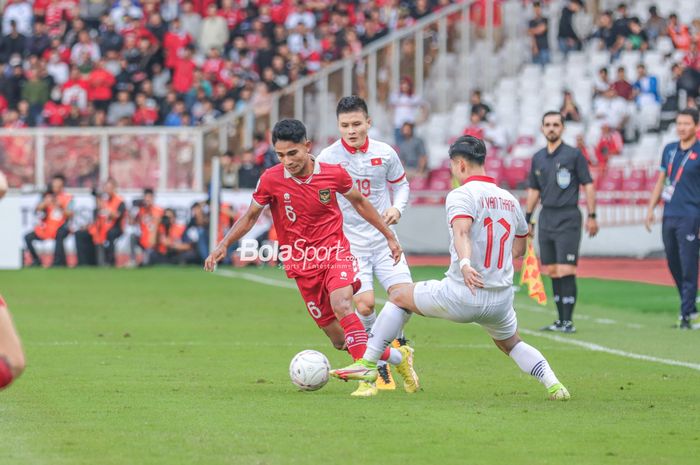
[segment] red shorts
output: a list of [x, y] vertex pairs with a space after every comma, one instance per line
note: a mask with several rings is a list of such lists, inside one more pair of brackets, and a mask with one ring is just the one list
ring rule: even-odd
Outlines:
[[361, 288], [361, 282], [355, 278], [358, 271], [356, 259], [349, 254], [339, 260], [326, 262], [323, 268], [317, 269], [317, 273], [312, 276], [304, 276], [295, 278], [299, 290], [309, 313], [319, 327], [326, 327], [336, 320], [330, 301], [330, 293], [351, 284], [353, 295]]

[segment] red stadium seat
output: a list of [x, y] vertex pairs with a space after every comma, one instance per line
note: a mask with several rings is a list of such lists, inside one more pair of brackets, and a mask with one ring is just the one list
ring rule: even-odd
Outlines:
[[635, 192], [640, 191], [645, 191], [645, 183], [641, 179], [631, 178], [627, 178], [622, 181], [621, 189], [624, 191], [631, 191]]
[[612, 177], [608, 175], [600, 181], [599, 188], [600, 191], [610, 192], [611, 191], [619, 191], [622, 187], [622, 183], [623, 181], [621, 177]]
[[428, 178], [426, 177], [415, 177], [409, 181], [409, 185], [411, 190], [414, 191], [428, 190]]
[[633, 169], [629, 175], [629, 179], [632, 179], [637, 180], [643, 183], [646, 181], [647, 175], [647, 170], [645, 169]]
[[451, 180], [452, 176], [451, 172], [449, 168], [439, 168], [432, 170], [430, 173], [430, 178], [431, 182], [438, 179], [445, 180], [443, 179]]
[[503, 178], [512, 189], [521, 189], [527, 187], [527, 180], [530, 168], [530, 159], [513, 158], [508, 167], [503, 168]]
[[433, 179], [431, 178], [429, 186], [430, 190], [443, 191], [448, 191], [452, 189], [452, 179], [447, 179], [441, 178]]

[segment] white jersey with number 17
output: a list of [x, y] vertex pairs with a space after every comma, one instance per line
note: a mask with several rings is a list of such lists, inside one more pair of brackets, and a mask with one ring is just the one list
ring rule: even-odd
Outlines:
[[459, 261], [454, 244], [454, 236], [451, 226], [457, 218], [473, 218], [473, 223], [470, 233], [471, 245], [471, 266], [482, 275], [485, 289], [507, 288], [513, 285], [512, 245], [515, 237], [525, 237], [528, 233], [528, 226], [519, 203], [511, 193], [497, 186], [493, 178], [485, 176], [471, 176], [464, 184], [449, 193], [446, 200], [447, 217], [451, 240], [450, 244], [451, 264], [446, 274], [447, 277], [463, 283], [463, 277], [459, 265]]

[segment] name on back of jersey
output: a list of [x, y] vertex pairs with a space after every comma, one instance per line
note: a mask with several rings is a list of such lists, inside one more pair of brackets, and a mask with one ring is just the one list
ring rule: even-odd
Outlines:
[[515, 212], [517, 207], [519, 208], [513, 200], [501, 197], [493, 196], [481, 196], [481, 206], [485, 209], [489, 209], [493, 210], [498, 209], [510, 212]]

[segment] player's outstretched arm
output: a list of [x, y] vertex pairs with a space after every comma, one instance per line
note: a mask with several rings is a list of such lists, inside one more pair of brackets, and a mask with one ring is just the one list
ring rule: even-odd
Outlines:
[[352, 188], [349, 192], [343, 195], [353, 206], [360, 216], [382, 233], [386, 238], [394, 260], [394, 264], [398, 263], [402, 255], [402, 250], [394, 234], [385, 223], [382, 218], [372, 204], [356, 189]]
[[465, 218], [461, 217], [453, 220], [452, 225], [454, 245], [457, 254], [460, 261], [460, 269], [462, 273], [464, 281], [467, 286], [474, 295], [476, 294], [476, 288], [484, 288], [483, 277], [472, 267], [470, 257], [471, 259], [472, 248], [470, 234], [471, 228], [473, 221], [472, 217]]
[[207, 271], [214, 271], [217, 263], [225, 258], [228, 248], [250, 231], [257, 221], [264, 209], [265, 208], [253, 200], [245, 214], [239, 219], [229, 231], [222, 240], [210, 254], [205, 261], [204, 269]]

